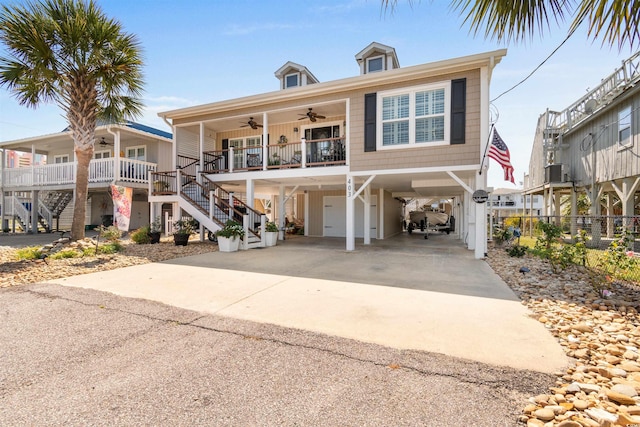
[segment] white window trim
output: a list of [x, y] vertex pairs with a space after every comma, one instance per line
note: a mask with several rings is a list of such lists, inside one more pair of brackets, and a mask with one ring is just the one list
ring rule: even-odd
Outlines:
[[[619, 150], [624, 150], [630, 148], [634, 145], [634, 134], [633, 130], [634, 126], [633, 115], [633, 109], [631, 105], [621, 108], [618, 112], [618, 118], [617, 141]], [[629, 125], [628, 127], [630, 135], [629, 136], [629, 143], [623, 144], [620, 140], [620, 130], [621, 132], [620, 123], [620, 115], [625, 110], [629, 110]]]
[[[366, 59], [366, 72], [369, 73], [381, 72], [386, 70], [386, 65], [385, 56], [383, 55], [376, 55], [378, 56], [373, 56]], [[370, 62], [376, 59], [381, 59], [382, 67], [380, 70], [375, 70], [371, 71], [370, 68]]]
[[[110, 150], [96, 150], [95, 152], [94, 150], [93, 158], [96, 159], [96, 154], [100, 154], [102, 155], [103, 153], [107, 153], [110, 155], [107, 157], [112, 158], [113, 156]], [[105, 157], [99, 157], [102, 159]]]
[[140, 145], [136, 146], [131, 146], [127, 147], [124, 149], [126, 157], [126, 158], [130, 158], [128, 155], [129, 150], [135, 150], [137, 153], [137, 151], [139, 148], [143, 148], [144, 150], [144, 159], [142, 159], [142, 161], [146, 161], [147, 157], [147, 149], [146, 145]]
[[[301, 73], [297, 72], [293, 73], [285, 74], [283, 82], [284, 88], [288, 88], [299, 87], [301, 86]], [[291, 76], [296, 76], [297, 78], [297, 85], [295, 86], [288, 86], [287, 83], [287, 78]]]
[[[55, 155], [53, 156], [54, 164], [69, 163], [70, 161], [70, 157], [68, 154], [65, 154], [61, 155]], [[56, 159], [61, 159], [64, 160], [60, 162], [56, 162]]]
[[[450, 115], [451, 89], [451, 81], [447, 81], [425, 85], [409, 87], [381, 92], [377, 92], [376, 121], [376, 146], [377, 150], [390, 150], [414, 148], [425, 148], [439, 146], [450, 145], [450, 135], [451, 119]], [[438, 89], [444, 89], [445, 97], [444, 104], [444, 141], [415, 143], [415, 92], [436, 90]], [[383, 139], [382, 100], [384, 97], [401, 95], [404, 94], [409, 94], [409, 144], [387, 145], [383, 145]]]
[[[308, 125], [304, 125], [300, 127], [301, 135], [304, 136], [307, 129], [312, 129], [324, 127], [330, 127], [339, 126], [340, 135], [341, 139], [345, 137], [344, 121], [331, 121], [327, 122], [316, 123]], [[329, 137], [333, 139], [333, 136]]]

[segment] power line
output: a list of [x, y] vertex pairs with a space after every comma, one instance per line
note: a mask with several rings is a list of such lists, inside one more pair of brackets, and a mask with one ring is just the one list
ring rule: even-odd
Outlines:
[[576, 30], [576, 28], [572, 29], [567, 36], [552, 52], [536, 67], [523, 79], [519, 82], [490, 101], [491, 102], [495, 101], [504, 95], [508, 93], [526, 81], [554, 55], [568, 40]]

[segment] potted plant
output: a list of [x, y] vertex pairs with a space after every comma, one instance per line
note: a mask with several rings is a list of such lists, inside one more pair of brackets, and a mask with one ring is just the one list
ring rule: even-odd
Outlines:
[[272, 222], [267, 222], [265, 225], [265, 238], [266, 246], [275, 246], [277, 242], [278, 235], [278, 231], [279, 231], [276, 223]]
[[188, 242], [190, 236], [194, 233], [196, 226], [194, 219], [181, 219], [174, 222], [174, 231], [173, 235], [174, 239], [174, 244], [177, 245], [186, 246]]
[[149, 230], [148, 235], [150, 239], [150, 244], [158, 243], [160, 242], [162, 227], [161, 223], [161, 219], [160, 217], [156, 217], [153, 222], [149, 225]]
[[218, 239], [219, 251], [224, 252], [233, 252], [238, 250], [241, 238], [244, 236], [244, 230], [241, 224], [232, 220], [228, 220], [223, 228], [219, 230], [215, 233]]

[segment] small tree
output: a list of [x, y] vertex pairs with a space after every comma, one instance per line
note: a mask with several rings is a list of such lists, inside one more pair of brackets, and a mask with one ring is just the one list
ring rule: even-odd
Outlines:
[[84, 238], [84, 225], [88, 190], [89, 164], [93, 156], [96, 124], [99, 119], [107, 123], [120, 123], [127, 117], [134, 117], [140, 114], [142, 105], [139, 99], [143, 85], [141, 51], [135, 36], [123, 32], [120, 23], [106, 17], [94, 1], [70, 0], [43, 0], [14, 6], [3, 5], [0, 10], [0, 41], [6, 48], [6, 57], [0, 57], [0, 86], [6, 86], [14, 95], [21, 105], [34, 108], [43, 103], [54, 102], [64, 111], [69, 124], [69, 131], [74, 142], [77, 165], [74, 212], [71, 233], [72, 241]]

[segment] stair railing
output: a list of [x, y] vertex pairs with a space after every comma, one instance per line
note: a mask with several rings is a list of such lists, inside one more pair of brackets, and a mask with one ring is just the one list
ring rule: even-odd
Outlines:
[[47, 230], [47, 231], [51, 231], [52, 227], [53, 219], [53, 212], [41, 201], [39, 201], [38, 206], [38, 215], [44, 220], [46, 225], [43, 224]]
[[[213, 192], [218, 200], [226, 201], [227, 206], [232, 202], [235, 211], [239, 211], [243, 215], [249, 215], [248, 221], [250, 233], [257, 237], [261, 238], [261, 230], [264, 225], [263, 222], [263, 218], [264, 214], [252, 208], [240, 199], [231, 196], [231, 194], [220, 186], [203, 175], [203, 186]], [[243, 223], [239, 219], [238, 222]]]
[[21, 200], [17, 197], [13, 196], [12, 200], [13, 214], [18, 217], [20, 221], [23, 225], [23, 228], [27, 231], [31, 228], [31, 213], [23, 204]]

